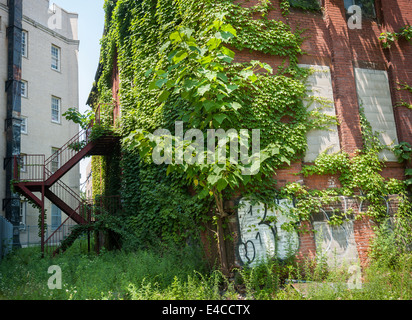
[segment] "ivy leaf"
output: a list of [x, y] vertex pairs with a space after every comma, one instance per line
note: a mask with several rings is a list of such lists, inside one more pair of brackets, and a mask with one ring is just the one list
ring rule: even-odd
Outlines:
[[174, 44], [182, 42], [182, 39], [179, 31], [176, 31], [172, 33], [169, 38], [170, 38], [170, 41], [171, 39], [173, 44]]
[[167, 100], [167, 99], [170, 95], [171, 94], [170, 91], [164, 90], [160, 95], [158, 99], [160, 101], [158, 102], [163, 102]]
[[214, 121], [215, 119], [219, 124], [220, 126], [224, 120], [228, 118], [229, 117], [225, 114], [219, 113], [220, 114], [215, 114], [213, 117]]
[[234, 51], [231, 50], [226, 47], [223, 46], [221, 49], [221, 52], [225, 55], [231, 58], [234, 58], [235, 54]]
[[177, 64], [189, 56], [189, 55], [186, 51], [182, 50], [176, 53], [172, 59], [175, 64]]
[[207, 65], [213, 61], [213, 57], [211, 55], [207, 55], [209, 56], [202, 57], [202, 59], [198, 62], [202, 65]]
[[190, 80], [191, 79], [186, 79], [183, 86], [185, 89], [190, 90], [194, 88], [198, 83], [198, 81]]
[[190, 46], [189, 45], [189, 49], [196, 52], [201, 55], [202, 55], [202, 51], [196, 46], [192, 46], [194, 45]]
[[147, 70], [145, 74], [145, 77], [148, 77], [153, 71], [153, 69], [151, 68]]
[[246, 80], [247, 79], [253, 75], [254, 74], [252, 70], [250, 69], [245, 69], [241, 71], [240, 74], [241, 77]]
[[197, 91], [200, 96], [202, 96], [207, 92], [210, 90], [211, 86], [210, 84], [206, 84], [208, 85], [201, 86]]
[[164, 84], [168, 82], [168, 79], [161, 79], [157, 81], [156, 81], [155, 85], [159, 88], [162, 88]]
[[198, 194], [198, 198], [200, 199], [204, 199], [209, 193], [209, 190], [208, 189], [204, 189]]
[[154, 90], [156, 87], [157, 80], [156, 79], [152, 81], [151, 81], [149, 85], [149, 90]]
[[170, 46], [171, 42], [169, 41], [168, 41], [162, 45], [159, 50], [160, 53], [162, 53]]
[[232, 102], [230, 105], [231, 108], [237, 111], [238, 110], [242, 108], [242, 105], [240, 103], [236, 102]]
[[290, 164], [290, 160], [283, 156], [281, 156], [280, 159], [281, 162], [284, 162], [288, 164], [289, 166]]
[[194, 31], [193, 29], [185, 27], [179, 29], [180, 34], [181, 34], [185, 35], [188, 39], [192, 39], [192, 35]]
[[240, 87], [237, 85], [233, 84], [231, 85], [227, 85], [228, 93], [231, 93]]
[[232, 64], [233, 58], [231, 58], [231, 57], [224, 54], [219, 54], [217, 57], [221, 60], [230, 64], [231, 62]]
[[213, 186], [219, 181], [220, 177], [219, 175], [212, 175], [212, 174], [208, 176], [207, 180], [209, 184]]
[[228, 82], [228, 78], [225, 73], [219, 72], [217, 75], [219, 78], [220, 79], [224, 82], [226, 82], [224, 83]]
[[217, 72], [212, 71], [208, 71], [205, 73], [205, 77], [210, 81], [215, 80], [217, 77]]
[[212, 51], [219, 47], [219, 45], [220, 45], [222, 41], [218, 38], [213, 38], [209, 40], [206, 44], [209, 50]]
[[235, 36], [231, 33], [226, 31], [220, 31], [215, 34], [215, 36], [217, 39], [221, 39], [227, 42], [229, 40]]
[[220, 192], [225, 189], [228, 184], [228, 181], [226, 179], [222, 178], [218, 180], [217, 185], [217, 190]]
[[236, 31], [233, 27], [233, 26], [229, 24], [226, 24], [221, 27], [221, 29], [222, 31], [227, 32], [231, 34], [232, 34], [233, 37], [236, 37], [237, 36], [237, 32]]
[[206, 111], [206, 112], [211, 113], [209, 112], [215, 111], [213, 110], [219, 106], [219, 104], [213, 101], [206, 101], [203, 105]]
[[242, 181], [245, 186], [250, 182], [251, 178], [251, 176], [249, 175], [242, 175], [241, 178]]

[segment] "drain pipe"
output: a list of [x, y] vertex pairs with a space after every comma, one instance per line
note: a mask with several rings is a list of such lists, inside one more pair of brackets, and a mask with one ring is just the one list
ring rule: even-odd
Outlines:
[[20, 247], [19, 224], [20, 226], [20, 195], [14, 192], [11, 183], [13, 176], [13, 170], [19, 170], [14, 167], [13, 157], [20, 155], [21, 149], [21, 80], [22, 58], [22, 11], [23, 7], [22, 0], [9, 0], [9, 25], [7, 30], [8, 40], [8, 74], [6, 83], [7, 101], [7, 118], [5, 122], [6, 138], [6, 157], [4, 160], [4, 168], [6, 171], [6, 197], [3, 202], [3, 207], [6, 214], [6, 218], [13, 224], [13, 247]]

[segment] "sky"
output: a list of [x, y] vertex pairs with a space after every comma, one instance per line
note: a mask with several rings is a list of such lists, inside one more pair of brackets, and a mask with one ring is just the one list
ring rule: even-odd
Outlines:
[[[104, 26], [104, 9], [103, 11], [104, 0], [50, 0], [50, 6], [54, 3], [66, 11], [78, 14], [78, 34], [80, 42], [79, 51], [79, 109], [82, 113], [90, 108], [86, 104], [89, 94], [92, 88], [99, 61], [100, 51], [100, 39], [102, 38]], [[84, 184], [86, 176], [86, 167], [91, 158], [86, 158], [80, 162], [81, 182], [81, 189], [84, 190]]]
[[92, 87], [98, 65], [100, 52], [100, 39], [102, 38], [104, 25], [104, 9], [103, 11], [104, 0], [50, 0], [51, 5], [54, 3], [68, 12], [78, 13], [78, 33], [80, 42], [79, 55], [79, 108], [81, 112], [85, 111], [87, 109], [86, 102]]

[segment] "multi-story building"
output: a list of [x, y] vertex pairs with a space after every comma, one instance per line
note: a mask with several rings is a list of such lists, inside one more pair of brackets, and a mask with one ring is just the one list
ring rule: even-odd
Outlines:
[[[303, 184], [307, 189], [323, 190], [342, 186], [338, 176], [331, 174], [323, 174], [306, 176], [301, 172], [304, 166], [312, 164], [322, 152], [343, 150], [351, 158], [364, 146], [361, 119], [366, 118], [374, 132], [378, 132], [382, 144], [391, 147], [401, 142], [412, 143], [412, 96], [408, 90], [401, 90], [403, 85], [410, 89], [412, 74], [412, 48], [408, 31], [412, 22], [412, 8], [410, 0], [281, 0], [263, 1], [254, 0], [250, 1], [234, 1], [235, 5], [252, 9], [248, 12], [238, 9], [230, 11], [244, 14], [238, 23], [233, 16], [234, 27], [245, 32], [241, 48], [235, 46], [235, 62], [246, 63], [257, 60], [267, 63], [275, 70], [289, 63], [287, 57], [264, 51], [271, 44], [264, 35], [259, 43], [258, 29], [262, 34], [270, 28], [264, 24], [246, 23], [243, 16], [247, 16], [252, 20], [275, 20], [286, 24], [293, 30], [305, 30], [301, 48], [304, 53], [297, 57], [298, 65], [318, 70], [307, 79], [312, 94], [331, 101], [329, 112], [339, 120], [330, 131], [313, 130], [307, 134], [307, 149], [304, 157], [277, 171], [277, 187], [282, 188], [289, 183]], [[318, 217], [312, 217], [310, 222], [301, 222], [309, 230], [323, 231], [323, 237], [315, 237], [315, 231], [296, 236], [292, 250], [298, 257], [313, 257], [318, 250], [326, 250], [332, 259], [335, 253], [338, 259], [365, 264], [370, 243], [373, 236], [373, 223], [368, 219], [349, 219], [344, 226], [332, 229], [328, 220], [335, 210], [329, 204], [328, 208], [320, 208]], [[140, 52], [133, 58], [150, 60], [138, 50], [146, 53], [153, 44], [146, 45], [145, 41], [151, 41], [154, 33], [145, 34], [141, 28], [132, 35], [133, 26], [122, 25], [122, 32], [129, 31], [131, 41], [115, 42], [120, 53], [115, 53], [100, 66], [97, 75], [113, 95], [114, 108], [113, 117], [122, 120], [127, 119], [128, 106], [133, 105], [132, 111], [136, 118], [150, 118], [149, 128], [153, 126], [149, 105], [152, 96], [135, 95], [138, 84], [131, 75], [136, 69], [128, 68], [134, 52]], [[286, 247], [286, 240], [279, 225], [269, 227], [268, 221], [259, 216], [259, 208], [263, 213], [264, 207], [246, 206], [246, 211], [238, 210], [229, 220], [230, 236], [235, 235], [234, 245], [230, 244], [232, 258], [241, 262], [254, 262], [259, 257], [266, 257], [268, 252], [273, 255], [278, 247], [281, 259], [284, 252], [280, 248]], [[389, 149], [379, 154], [385, 165], [380, 174], [383, 178], [405, 180], [405, 163], [399, 163], [394, 153]], [[153, 205], [153, 212], [138, 211], [142, 191], [137, 188], [134, 194], [125, 188], [126, 203], [130, 213], [139, 212], [139, 224], [147, 214], [153, 224], [152, 217], [158, 215], [162, 206], [172, 206], [167, 201]], [[355, 201], [350, 197], [342, 195], [337, 205], [342, 215], [365, 212], [365, 203]], [[115, 179], [122, 172], [121, 178], [143, 189], [145, 174], [141, 180], [135, 162], [133, 167], [122, 167], [112, 175]], [[389, 215], [396, 210], [396, 201], [382, 196], [382, 206]], [[136, 6], [136, 20], [140, 17], [142, 26], [156, 21], [149, 21], [146, 13]], [[130, 11], [134, 1], [117, 2], [120, 7], [119, 12]], [[394, 41], [389, 47], [382, 37], [405, 33]], [[108, 174], [102, 176], [95, 169], [93, 178], [107, 181]], [[209, 240], [215, 235], [211, 232], [204, 236], [205, 247], [209, 248]], [[166, 4], [155, 13], [160, 17], [166, 13]], [[95, 85], [90, 100], [92, 104], [98, 90]], [[157, 44], [160, 48], [161, 41], [168, 38], [161, 34]], [[278, 43], [283, 36], [273, 37], [273, 43]], [[177, 206], [175, 216], [180, 216], [181, 207]], [[161, 108], [156, 104], [153, 118]], [[141, 203], [145, 205], [152, 200], [147, 197]], [[114, 10], [116, 2], [112, 0], [110, 10]], [[150, 195], [155, 199], [156, 193], [151, 190]], [[106, 77], [100, 77], [103, 69]], [[121, 23], [128, 24], [126, 17]], [[160, 176], [156, 183], [162, 183]]]
[[[54, 4], [51, 8], [49, 0], [0, 0], [0, 78], [6, 87], [15, 84], [19, 95], [15, 93], [12, 99], [7, 97], [12, 94], [0, 89], [0, 122], [6, 126], [2, 131], [0, 139], [0, 154], [4, 161], [4, 169], [0, 170], [0, 196], [3, 200], [0, 214], [11, 221], [20, 234], [20, 243], [24, 245], [38, 241], [38, 224], [39, 210], [33, 207], [22, 197], [20, 201], [10, 188], [10, 181], [13, 157], [21, 153], [20, 174], [23, 180], [27, 167], [31, 165], [32, 157], [24, 157], [31, 154], [44, 155], [45, 160], [51, 156], [79, 131], [78, 126], [68, 121], [62, 116], [68, 108], [78, 109], [78, 55], [79, 45], [77, 25], [79, 15], [65, 11]], [[59, 227], [66, 217], [59, 208], [50, 202], [46, 202], [45, 206], [47, 217], [48, 232]], [[79, 167], [75, 166], [63, 179], [64, 183], [75, 192], [79, 193]], [[52, 170], [57, 170], [61, 163], [60, 155], [52, 158]], [[11, 126], [21, 128], [11, 134], [6, 130]], [[15, 69], [14, 77], [10, 80], [10, 69]], [[21, 51], [20, 57], [16, 53], [16, 49]], [[12, 107], [10, 103], [20, 107]]]

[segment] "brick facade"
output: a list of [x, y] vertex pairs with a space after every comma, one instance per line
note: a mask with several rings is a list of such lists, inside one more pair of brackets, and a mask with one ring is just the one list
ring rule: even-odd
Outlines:
[[[375, 1], [377, 19], [362, 18], [362, 29], [349, 29], [343, 0], [323, 0], [321, 12], [314, 13], [291, 8], [288, 17], [282, 17], [278, 0], [272, 2], [275, 9], [269, 13], [269, 18], [285, 21], [287, 19], [292, 28], [303, 28], [307, 30], [303, 35], [306, 39], [301, 47], [307, 54], [300, 57], [299, 64], [328, 66], [330, 68], [336, 114], [340, 124], [338, 130], [341, 149], [353, 155], [357, 149], [362, 149], [362, 141], [357, 90], [355, 76], [355, 68], [382, 70], [386, 71], [388, 75], [398, 141], [405, 141], [412, 144], [412, 110], [405, 107], [394, 107], [401, 100], [412, 104], [412, 95], [404, 90], [397, 90], [399, 82], [405, 82], [411, 85], [412, 75], [412, 44], [402, 40], [394, 43], [390, 49], [383, 49], [378, 39], [382, 32], [399, 32], [402, 27], [412, 23], [412, 4], [410, 0]], [[277, 172], [278, 187], [282, 187], [289, 182], [300, 182], [312, 189], [324, 189], [330, 187], [339, 187], [338, 176], [311, 176], [306, 178], [297, 174], [305, 163], [301, 161]], [[373, 223], [366, 218], [353, 221], [353, 234], [356, 244], [360, 263], [364, 267], [368, 262], [367, 254], [371, 240], [373, 237]], [[284, 60], [258, 52], [236, 51], [236, 62], [244, 62], [252, 60], [259, 60], [267, 63], [276, 69]], [[300, 246], [296, 256], [300, 259], [315, 257], [316, 252], [315, 236], [311, 231], [300, 236]], [[387, 162], [382, 174], [386, 178], [405, 179], [404, 172], [406, 166], [393, 162]], [[258, 4], [259, 0], [250, 0], [241, 5], [248, 7]], [[313, 227], [309, 221], [302, 226], [312, 231]]]
[[[298, 28], [307, 30], [302, 36], [306, 37], [301, 48], [307, 53], [299, 58], [299, 64], [326, 66], [330, 69], [335, 110], [340, 125], [338, 127], [339, 141], [341, 149], [351, 155], [362, 148], [362, 140], [358, 96], [355, 75], [355, 68], [387, 71], [398, 142], [406, 141], [412, 144], [412, 110], [405, 107], [394, 107], [402, 100], [412, 105], [412, 95], [404, 90], [397, 90], [399, 82], [405, 82], [412, 86], [412, 44], [402, 40], [394, 43], [390, 49], [383, 49], [378, 39], [382, 32], [397, 32], [406, 25], [412, 23], [412, 4], [410, 0], [395, 0], [391, 1], [375, 0], [376, 19], [362, 18], [362, 29], [350, 29], [343, 0], [321, 0], [322, 10], [318, 12], [308, 12], [292, 8], [286, 17], [282, 16], [278, 0], [272, 0], [275, 9], [269, 12], [269, 18], [288, 22], [294, 30]], [[309, 164], [301, 161], [278, 171], [276, 177], [279, 187], [283, 187], [289, 182], [300, 182], [312, 189], [322, 189], [340, 186], [338, 176], [316, 176], [304, 177], [299, 174], [303, 165]], [[367, 218], [360, 220], [353, 220], [352, 230], [359, 260], [363, 267], [367, 264], [367, 257], [370, 241], [373, 237], [373, 224]], [[274, 70], [283, 63], [283, 59], [263, 53], [246, 50], [241, 51], [235, 50], [235, 62], [247, 62], [253, 60], [259, 60], [270, 65]], [[299, 247], [296, 255], [299, 259], [312, 258], [316, 253], [315, 234], [311, 231], [300, 236]], [[405, 166], [394, 162], [387, 162], [382, 174], [386, 178], [404, 179]], [[216, 260], [216, 244], [213, 240], [213, 233], [207, 229], [201, 234], [206, 253], [212, 262]], [[239, 234], [239, 227], [237, 221], [230, 221], [228, 230], [235, 238], [235, 247], [227, 247], [229, 254], [236, 256]], [[118, 94], [119, 84], [117, 65], [114, 65], [113, 92], [115, 101], [119, 104]], [[259, 0], [241, 1], [244, 7], [251, 7], [259, 3]], [[305, 222], [302, 227], [313, 231], [313, 222]], [[353, 203], [354, 209], [359, 210], [359, 204]], [[119, 110], [116, 106], [114, 114], [118, 115]], [[235, 256], [235, 265], [239, 262]]]

